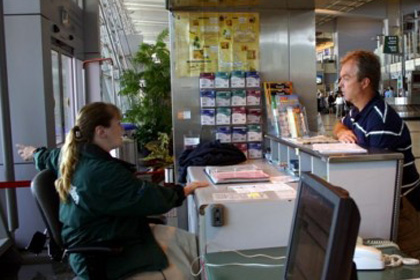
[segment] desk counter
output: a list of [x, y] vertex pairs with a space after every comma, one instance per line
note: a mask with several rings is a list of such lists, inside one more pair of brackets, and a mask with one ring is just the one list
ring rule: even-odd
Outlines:
[[[237, 185], [248, 185], [243, 183], [214, 185], [210, 183], [209, 187], [196, 190], [194, 195], [188, 197], [188, 213], [189, 231], [199, 236], [200, 252], [213, 252], [237, 249], [248, 249], [286, 246], [288, 242], [295, 203], [295, 199], [281, 199], [279, 195], [272, 191], [261, 193], [254, 193], [250, 195], [237, 193], [229, 187]], [[272, 177], [285, 175], [269, 164], [262, 160], [252, 160], [244, 164], [257, 164], [261, 169]], [[203, 171], [204, 167], [188, 167], [188, 181], [203, 180], [210, 181]], [[215, 227], [212, 222], [215, 214], [213, 208], [218, 206], [221, 212], [217, 214], [221, 216], [223, 224]], [[255, 185], [267, 183], [247, 183]], [[295, 188], [297, 183], [292, 183]]]
[[402, 176], [403, 154], [370, 148], [366, 154], [322, 154], [312, 149], [312, 145], [302, 145], [288, 139], [279, 138], [265, 134], [266, 147], [270, 148], [269, 157], [274, 165], [295, 172], [298, 176], [303, 172], [310, 172], [332, 184], [347, 189], [359, 208], [361, 215], [360, 235], [364, 238], [378, 237], [387, 240], [396, 240], [397, 236], [400, 195]]

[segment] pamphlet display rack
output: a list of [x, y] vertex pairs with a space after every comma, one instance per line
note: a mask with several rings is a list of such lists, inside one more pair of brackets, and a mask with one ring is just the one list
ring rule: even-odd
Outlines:
[[219, 140], [223, 143], [231, 143], [243, 152], [248, 158], [253, 159], [262, 158], [262, 111], [261, 107], [262, 93], [260, 86], [260, 77], [258, 72], [248, 71], [234, 71], [230, 72], [200, 73], [199, 85], [201, 126], [202, 135], [211, 134], [210, 139], [205, 140]]

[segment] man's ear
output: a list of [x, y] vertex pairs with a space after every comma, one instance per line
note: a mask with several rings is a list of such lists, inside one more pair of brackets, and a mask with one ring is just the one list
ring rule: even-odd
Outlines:
[[361, 84], [363, 89], [364, 89], [368, 88], [371, 84], [371, 82], [369, 78], [366, 77], [362, 79]]
[[95, 133], [98, 137], [103, 138], [106, 136], [106, 131], [104, 126], [96, 126], [95, 129]]

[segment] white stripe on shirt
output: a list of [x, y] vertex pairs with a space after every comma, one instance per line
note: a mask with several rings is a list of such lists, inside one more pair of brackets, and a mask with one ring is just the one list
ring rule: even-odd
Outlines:
[[397, 136], [401, 136], [404, 128], [404, 122], [402, 122], [402, 125], [400, 130], [397, 134], [396, 132], [383, 130], [384, 131], [372, 131], [368, 133], [365, 133], [365, 135], [366, 137], [372, 135], [379, 135], [384, 134]]
[[412, 149], [412, 145], [407, 146], [409, 147], [403, 148], [398, 148], [395, 150], [400, 151], [405, 151], [410, 149], [411, 147]]
[[403, 167], [406, 167], [410, 165], [414, 164], [415, 161], [413, 161], [403, 164]]
[[401, 188], [408, 188], [414, 186], [420, 182], [420, 176], [415, 182], [405, 185], [401, 186]]

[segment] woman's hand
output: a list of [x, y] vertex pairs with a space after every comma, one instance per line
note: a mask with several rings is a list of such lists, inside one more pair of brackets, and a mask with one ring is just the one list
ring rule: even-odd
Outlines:
[[185, 196], [187, 196], [193, 193], [194, 193], [195, 189], [199, 188], [206, 187], [209, 185], [207, 181], [195, 181], [188, 184], [184, 187], [184, 192]]
[[20, 144], [16, 144], [17, 151], [19, 155], [22, 159], [26, 161], [30, 161], [33, 160], [33, 153], [35, 152], [36, 148], [32, 146], [27, 146]]

